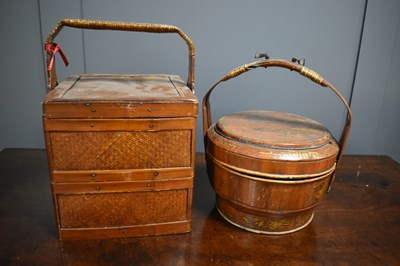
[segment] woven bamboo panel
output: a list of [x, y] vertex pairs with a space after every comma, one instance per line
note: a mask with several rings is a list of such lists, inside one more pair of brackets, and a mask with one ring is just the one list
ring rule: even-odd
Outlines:
[[191, 130], [169, 130], [167, 131], [127, 131], [117, 132], [113, 131], [99, 132], [51, 132], [50, 137], [53, 161], [53, 166], [55, 170], [92, 170], [96, 169], [100, 170], [161, 168], [174, 167], [191, 167], [192, 134]]
[[188, 219], [188, 190], [176, 190], [153, 192], [121, 193], [78, 194], [72, 195], [58, 195], [59, 213], [62, 228], [82, 228], [113, 227], [161, 223], [179, 221], [183, 221]]

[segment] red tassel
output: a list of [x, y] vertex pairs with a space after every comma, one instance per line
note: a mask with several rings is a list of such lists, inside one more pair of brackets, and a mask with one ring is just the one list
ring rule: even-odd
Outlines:
[[55, 59], [55, 55], [58, 51], [60, 54], [60, 55], [64, 62], [65, 66], [68, 66], [69, 63], [66, 57], [62, 51], [59, 45], [55, 43], [51, 43], [53, 44], [45, 44], [45, 48], [44, 46], [45, 51], [51, 51], [52, 53], [52, 54], [47, 70], [50, 71], [53, 67]]

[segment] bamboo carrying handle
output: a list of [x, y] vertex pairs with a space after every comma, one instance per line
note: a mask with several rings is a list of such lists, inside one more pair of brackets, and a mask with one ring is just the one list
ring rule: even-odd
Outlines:
[[[194, 93], [194, 75], [195, 53], [195, 48], [193, 43], [185, 33], [175, 26], [171, 25], [138, 23], [124, 22], [104, 21], [73, 19], [63, 19], [57, 24], [49, 34], [46, 41], [46, 45], [53, 45], [53, 41], [64, 26], [83, 29], [108, 30], [129, 31], [138, 32], [161, 33], [178, 33], [186, 43], [189, 51], [189, 67], [188, 74], [187, 85]], [[48, 84], [48, 90], [50, 91], [54, 89], [57, 84], [57, 81], [55, 67], [48, 69], [52, 58], [54, 55], [55, 51], [51, 51], [47, 50], [47, 58], [46, 62], [47, 66]]]
[[[322, 76], [310, 69], [301, 65], [290, 62], [286, 60], [274, 59], [268, 59], [264, 60], [258, 61], [246, 64], [234, 69], [221, 79], [209, 89], [203, 99], [202, 105], [203, 125], [203, 136], [205, 144], [206, 142], [206, 134], [212, 123], [211, 112], [211, 107], [209, 101], [211, 93], [220, 83], [236, 77], [252, 69], [260, 67], [278, 67], [290, 69], [291, 71], [295, 71], [308, 78], [314, 82], [324, 87], [328, 87], [340, 98], [347, 110], [347, 117], [339, 141], [339, 150], [336, 162], [338, 164], [343, 154], [344, 150], [350, 130], [352, 119], [352, 112], [347, 102], [337, 89], [322, 77]], [[330, 184], [334, 181], [334, 175], [330, 182]]]

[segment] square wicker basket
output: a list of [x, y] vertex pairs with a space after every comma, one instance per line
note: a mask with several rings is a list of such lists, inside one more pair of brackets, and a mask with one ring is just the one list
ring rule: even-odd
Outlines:
[[[95, 239], [167, 234], [189, 232], [191, 228], [191, 214], [195, 151], [195, 133], [198, 108], [198, 102], [193, 92], [193, 66], [194, 60], [190, 57], [190, 63], [188, 83], [183, 82], [178, 75], [114, 75], [84, 74], [71, 76], [56, 86], [54, 68], [48, 69], [49, 91], [43, 102], [43, 121], [56, 220], [61, 240], [68, 239]], [[165, 32], [177, 32], [182, 36], [181, 31], [173, 26], [146, 24], [72, 20], [63, 20], [55, 27], [66, 26], [91, 29], [117, 29], [135, 31]], [[48, 50], [48, 65], [56, 52]], [[190, 54], [194, 54], [192, 44], [188, 42]], [[51, 37], [47, 44], [55, 48]], [[165, 31], [166, 27], [176, 31]], [[57, 33], [59, 29], [52, 32]]]

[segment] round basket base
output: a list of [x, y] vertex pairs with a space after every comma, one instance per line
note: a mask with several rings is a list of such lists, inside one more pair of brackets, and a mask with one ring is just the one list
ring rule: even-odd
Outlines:
[[279, 235], [291, 233], [301, 230], [311, 223], [314, 216], [314, 211], [311, 209], [294, 214], [293, 213], [284, 215], [276, 215], [266, 214], [262, 216], [248, 213], [235, 207], [228, 201], [217, 195], [217, 202], [216, 207], [221, 216], [227, 221], [233, 225], [245, 230], [255, 233], [273, 235]]

